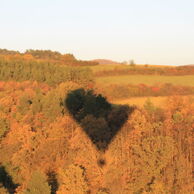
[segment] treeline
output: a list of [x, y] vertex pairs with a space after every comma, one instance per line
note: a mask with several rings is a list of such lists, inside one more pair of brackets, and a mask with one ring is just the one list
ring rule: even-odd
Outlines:
[[3, 81], [24, 81], [28, 80], [42, 82], [46, 83], [50, 85], [54, 85], [59, 84], [63, 82], [72, 81], [81, 84], [85, 85], [93, 82], [93, 80], [92, 71], [88, 68], [81, 67], [61, 66], [57, 64], [52, 63], [43, 61], [39, 61], [23, 60], [16, 58], [11, 58], [11, 60], [4, 57], [0, 57], [0, 80]]
[[[102, 132], [104, 128], [118, 126], [126, 115], [120, 110], [119, 106], [107, 104], [105, 98], [99, 94], [94, 92], [85, 92], [81, 89], [79, 84], [72, 82], [61, 83], [54, 88], [44, 83], [32, 82], [28, 81], [26, 82], [0, 82], [0, 175], [0, 193], [33, 194], [56, 194], [73, 194], [78, 193], [82, 194], [91, 193], [101, 194], [160, 193], [193, 193], [192, 164], [192, 152], [193, 137], [192, 137], [194, 122], [194, 102], [192, 98], [186, 97], [170, 97], [163, 108], [155, 107], [149, 100], [145, 103], [144, 108], [133, 107], [133, 109], [128, 116], [115, 137], [113, 138], [105, 152], [99, 151], [83, 129], [83, 127], [88, 127], [89, 132], [93, 133], [96, 131]], [[98, 113], [97, 104], [104, 104]], [[67, 107], [69, 96], [73, 103], [69, 103], [72, 107]], [[102, 166], [98, 161], [103, 158], [104, 163]], [[70, 91], [76, 91], [74, 94]], [[83, 99], [76, 101], [76, 99]]]
[[136, 97], [155, 96], [164, 96], [183, 95], [193, 95], [194, 93], [194, 87], [189, 86], [173, 85], [169, 83], [165, 83], [167, 84], [150, 85], [142, 84], [137, 85], [127, 84], [109, 84], [111, 85], [96, 84], [96, 90], [100, 93], [104, 95], [109, 99], [111, 100], [114, 99], [124, 99], [132, 97]]
[[173, 76], [190, 75], [194, 75], [194, 66], [186, 66], [168, 67], [158, 67], [142, 66], [134, 65], [136, 66], [131, 66], [124, 68], [115, 67], [113, 70], [105, 70], [96, 72], [95, 75], [96, 76], [100, 77], [101, 76], [107, 76], [126, 75], [160, 75]]
[[11, 59], [14, 57], [15, 58], [26, 60], [42, 61], [46, 62], [55, 63], [63, 65], [74, 66], [91, 66], [98, 65], [98, 62], [81, 60], [77, 60], [72, 54], [62, 54], [59, 52], [48, 50], [35, 50], [29, 49], [31, 50], [27, 50], [23, 53], [18, 52], [20, 51], [12, 51], [5, 49], [0, 49], [0, 56], [4, 56]]

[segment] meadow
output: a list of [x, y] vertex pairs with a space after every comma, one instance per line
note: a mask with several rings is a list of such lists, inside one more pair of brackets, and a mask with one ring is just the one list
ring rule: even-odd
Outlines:
[[[93, 66], [89, 66], [87, 67], [91, 68], [94, 73], [102, 71], [108, 71], [116, 69], [120, 70], [123, 69], [130, 69], [134, 68], [134, 67], [130, 65], [121, 64], [117, 65], [119, 64], [107, 64], [105, 65], [99, 65]], [[138, 67], [141, 68], [146, 66], [147, 67], [154, 68], [159, 67], [157, 68], [162, 68], [167, 67], [165, 68], [171, 67], [173, 66], [157, 65], [147, 65], [140, 64], [136, 65], [137, 69]]]
[[133, 105], [143, 107], [145, 105], [146, 101], [150, 100], [153, 104], [154, 106], [159, 107], [163, 106], [165, 103], [168, 97], [160, 96], [158, 97], [134, 97], [125, 99], [115, 100], [112, 101], [113, 104], [118, 104], [125, 105], [125, 104], [129, 105]]
[[178, 76], [168, 76], [150, 75], [121, 75], [117, 76], [96, 77], [96, 82], [102, 84], [140, 84], [153, 85], [169, 83], [175, 85], [190, 86], [194, 86], [194, 75]]
[[114, 70], [115, 68], [120, 69], [126, 69], [131, 68], [129, 66], [121, 64], [122, 65], [114, 64], [116, 65], [113, 64], [109, 65], [108, 63], [107, 65], [103, 65], [89, 66], [87, 67], [91, 68], [91, 70], [95, 73], [101, 71], [105, 71]]
[[[144, 105], [145, 105], [147, 101], [149, 101], [156, 107], [162, 107], [166, 104], [169, 97], [165, 96], [159, 96], [155, 97], [133, 97], [125, 99], [115, 100], [112, 101], [113, 104], [130, 105], [130, 106], [132, 105], [140, 107], [144, 107]], [[194, 96], [193, 95], [189, 96], [194, 100]]]

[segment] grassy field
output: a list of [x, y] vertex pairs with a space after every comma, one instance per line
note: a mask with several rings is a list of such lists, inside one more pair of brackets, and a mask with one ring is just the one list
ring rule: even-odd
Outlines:
[[167, 97], [160, 96], [158, 97], [134, 97], [126, 99], [120, 100], [115, 100], [111, 102], [114, 104], [123, 104], [134, 105], [138, 106], [143, 107], [144, 103], [145, 105], [146, 100], [150, 99], [153, 104], [158, 107], [159, 107], [164, 105], [167, 98]]
[[126, 69], [130, 68], [130, 67], [126, 65], [121, 65], [123, 64], [119, 65], [118, 64], [112, 65], [107, 65], [109, 64], [105, 65], [101, 65], [91, 66], [87, 66], [95, 73], [101, 71], [105, 71], [114, 70], [115, 68], [120, 69]]
[[[130, 105], [135, 105], [141, 107], [143, 107], [145, 103], [148, 99], [154, 104], [154, 106], [158, 107], [162, 107], [166, 104], [167, 98], [170, 98], [167, 96], [160, 96], [156, 97], [134, 97], [126, 99], [119, 100], [115, 100], [110, 103], [116, 104], [120, 104], [122, 105], [126, 104], [132, 106]], [[194, 100], [194, 95], [189, 96]]]
[[174, 85], [193, 86], [194, 86], [194, 75], [182, 76], [168, 76], [150, 75], [122, 75], [120, 76], [114, 76], [100, 77], [96, 78], [97, 83], [108, 84], [139, 84], [154, 85], [159, 84], [170, 83]]

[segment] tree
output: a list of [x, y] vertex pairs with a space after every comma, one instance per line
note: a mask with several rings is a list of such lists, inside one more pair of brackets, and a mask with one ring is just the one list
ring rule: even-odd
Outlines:
[[106, 99], [106, 98], [99, 94], [95, 94], [93, 90], [85, 90], [82, 88], [70, 92], [69, 94], [68, 94], [64, 104], [65, 104], [67, 108], [74, 118], [79, 122], [87, 115], [92, 115], [95, 117], [106, 117], [109, 112], [111, 109], [111, 105]]
[[135, 65], [135, 64], [134, 60], [130, 60], [129, 63], [130, 66], [134, 67]]
[[64, 170], [60, 169], [59, 172], [60, 186], [58, 191], [57, 194], [84, 194], [88, 192], [89, 190], [88, 185], [86, 179], [85, 172], [84, 168], [81, 167], [77, 165], [73, 165], [73, 164], [68, 167], [68, 168]]
[[49, 185], [48, 184], [46, 176], [42, 173], [38, 171], [34, 171], [29, 182], [28, 181], [27, 187], [24, 193], [27, 194], [49, 194], [51, 193], [51, 189]]
[[81, 125], [85, 131], [92, 141], [96, 145], [99, 150], [103, 150], [107, 148], [109, 141], [110, 143], [111, 135], [111, 131], [105, 119], [101, 117], [99, 118], [97, 118], [91, 115], [87, 115], [84, 119], [81, 120]]
[[8, 190], [0, 183], [0, 193], [3, 194], [9, 194]]
[[151, 113], [150, 114], [154, 112], [156, 108], [155, 107], [151, 100], [150, 99], [149, 97], [145, 102], [144, 104], [144, 108], [149, 112], [147, 113]]
[[[0, 139], [5, 136], [6, 133], [9, 129], [9, 124], [6, 118], [0, 118]], [[1, 112], [0, 114], [1, 116]]]
[[134, 164], [133, 170], [130, 176], [132, 176], [132, 180], [129, 183], [129, 188], [132, 188], [135, 192], [139, 192], [148, 191], [152, 190], [152, 187], [156, 187], [157, 184], [154, 186], [154, 184], [162, 179], [163, 175], [163, 171], [171, 161], [173, 157], [174, 157], [176, 153], [176, 149], [174, 140], [170, 137], [166, 136], [150, 136], [152, 137], [147, 137], [143, 139], [141, 143], [138, 145], [134, 145], [133, 144], [132, 149]]
[[[14, 183], [11, 176], [9, 175], [4, 166], [0, 166], [0, 194], [2, 190], [3, 191], [6, 193], [6, 192], [13, 193], [14, 193], [16, 188], [17, 188], [18, 185]], [[5, 194], [3, 192], [1, 193]]]
[[104, 188], [100, 188], [97, 193], [98, 194], [109, 194], [110, 193], [108, 189]]

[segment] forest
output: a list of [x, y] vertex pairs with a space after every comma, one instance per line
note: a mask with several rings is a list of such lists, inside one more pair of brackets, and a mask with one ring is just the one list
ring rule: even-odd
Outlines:
[[[4, 49], [0, 49], [0, 194], [148, 194], [192, 194], [194, 190], [193, 180], [194, 176], [194, 140], [194, 84], [184, 81], [180, 84], [166, 82], [158, 84], [157, 77], [166, 76], [175, 79], [180, 77], [185, 80], [194, 76], [194, 66], [163, 67], [144, 65], [100, 65], [94, 61], [84, 61], [76, 59], [72, 54], [64, 54], [48, 50], [28, 50], [23, 53]], [[119, 76], [120, 80], [126, 76], [145, 76], [154, 77], [155, 82], [148, 84], [136, 82], [122, 83], [102, 82], [103, 78], [113, 80]], [[151, 97], [165, 97], [165, 102], [157, 106]], [[142, 107], [131, 100], [135, 97], [146, 98]], [[129, 103], [123, 104], [119, 103], [122, 99], [127, 99]]]

